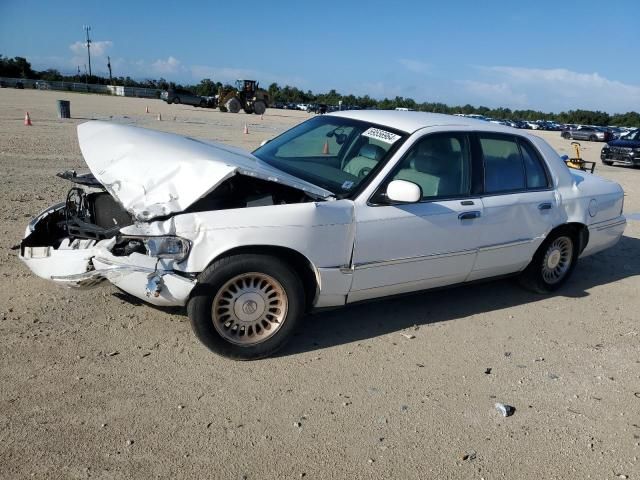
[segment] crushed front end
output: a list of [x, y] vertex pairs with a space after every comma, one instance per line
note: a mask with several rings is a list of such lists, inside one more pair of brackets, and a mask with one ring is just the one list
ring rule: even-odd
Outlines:
[[150, 237], [135, 237], [123, 235], [121, 229], [134, 223], [133, 219], [91, 174], [78, 176], [73, 171], [58, 175], [75, 183], [69, 191], [65, 202], [51, 206], [36, 216], [29, 224], [20, 245], [20, 259], [38, 276], [71, 288], [91, 288], [107, 280], [123, 290], [149, 303], [161, 306], [184, 306], [195, 283], [195, 278], [185, 273], [174, 270], [174, 265], [184, 260], [189, 253], [190, 244], [187, 240], [172, 236]]

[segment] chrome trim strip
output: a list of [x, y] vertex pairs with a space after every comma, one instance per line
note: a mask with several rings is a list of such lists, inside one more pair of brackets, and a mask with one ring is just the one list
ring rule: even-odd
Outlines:
[[512, 242], [508, 242], [480, 247], [473, 249], [459, 251], [428, 255], [403, 258], [380, 261], [368, 262], [354, 265], [353, 270], [359, 270], [412, 262], [466, 255], [503, 248], [522, 245], [533, 242], [536, 239], [520, 239]]
[[601, 231], [612, 228], [617, 227], [621, 225], [626, 225], [626, 219], [610, 224], [601, 226], [596, 228], [597, 231]]
[[530, 243], [534, 241], [534, 239], [520, 239], [512, 242], [504, 242], [504, 243], [488, 245], [489, 246], [478, 247], [478, 251], [488, 251], [502, 248], [522, 245]]
[[473, 249], [469, 250], [465, 250], [456, 252], [450, 252], [438, 254], [427, 255], [380, 261], [368, 262], [354, 265], [354, 269], [357, 270], [397, 264], [407, 263], [416, 261], [420, 261], [430, 259], [442, 258], [465, 255], [476, 253], [477, 249]]
[[592, 223], [588, 225], [588, 228], [597, 228], [600, 226], [604, 226], [604, 225], [609, 223], [613, 223], [618, 224], [616, 223], [626, 222], [626, 218], [624, 215], [620, 215], [620, 216], [606, 220], [601, 221]]

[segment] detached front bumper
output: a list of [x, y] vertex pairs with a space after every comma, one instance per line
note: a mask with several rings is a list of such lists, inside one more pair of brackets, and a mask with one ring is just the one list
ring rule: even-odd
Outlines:
[[98, 241], [94, 240], [63, 239], [56, 248], [49, 246], [32, 246], [40, 240], [29, 237], [34, 234], [39, 223], [61, 207], [57, 206], [42, 213], [31, 222], [21, 243], [19, 258], [38, 276], [68, 288], [85, 289], [94, 287], [107, 280], [128, 293], [146, 302], [159, 306], [184, 306], [188, 300], [190, 293], [196, 284], [196, 280], [187, 277], [173, 270], [173, 261], [163, 260], [139, 253], [132, 253], [126, 256], [115, 256], [111, 252], [116, 239]]

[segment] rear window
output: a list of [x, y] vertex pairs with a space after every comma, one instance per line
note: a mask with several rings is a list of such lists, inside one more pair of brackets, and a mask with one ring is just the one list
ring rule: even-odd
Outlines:
[[534, 190], [547, 188], [549, 184], [548, 177], [539, 154], [527, 141], [510, 136], [492, 135], [479, 135], [483, 155], [484, 167], [484, 189], [486, 193], [500, 193], [520, 191], [528, 189]]

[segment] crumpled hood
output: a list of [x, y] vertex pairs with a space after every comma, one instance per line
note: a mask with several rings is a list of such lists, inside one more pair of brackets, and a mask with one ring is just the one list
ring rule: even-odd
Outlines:
[[298, 189], [320, 198], [330, 198], [332, 193], [264, 163], [248, 152], [214, 142], [205, 142], [174, 134], [155, 131], [138, 127], [101, 121], [91, 121], [78, 125], [78, 137], [81, 150], [88, 167], [96, 178], [107, 190], [135, 219], [145, 221], [155, 218], [181, 212], [235, 174], [241, 174], [279, 183]]

